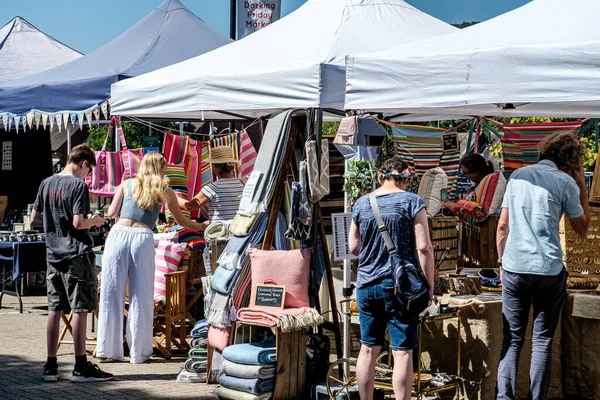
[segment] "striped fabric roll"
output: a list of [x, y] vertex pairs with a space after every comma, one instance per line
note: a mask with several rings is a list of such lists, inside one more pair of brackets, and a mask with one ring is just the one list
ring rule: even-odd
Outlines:
[[241, 147], [240, 156], [240, 168], [239, 177], [242, 179], [247, 179], [254, 167], [255, 162], [257, 155], [257, 153], [247, 132], [244, 129], [241, 133], [240, 142], [240, 149]]
[[[188, 199], [188, 183], [185, 172], [185, 166], [182, 164], [175, 165], [168, 163], [164, 179], [165, 184], [172, 188], [178, 198], [183, 198], [186, 202]], [[169, 223], [174, 223], [174, 217], [165, 204], [163, 211]], [[190, 212], [182, 209], [182, 213], [189, 218], [190, 216]]]
[[502, 142], [505, 164], [505, 177], [509, 177], [514, 170], [523, 166], [533, 165], [538, 162], [539, 152], [538, 144], [549, 136], [559, 133], [569, 133], [576, 135], [581, 129], [582, 121], [574, 121], [572, 122], [561, 122], [518, 124], [503, 124], [504, 135]]

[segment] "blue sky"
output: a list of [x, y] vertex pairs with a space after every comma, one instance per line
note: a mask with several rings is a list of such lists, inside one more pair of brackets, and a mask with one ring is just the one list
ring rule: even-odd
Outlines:
[[[17, 15], [22, 16], [38, 28], [56, 39], [81, 52], [88, 53], [108, 42], [126, 30], [159, 5], [163, 0], [103, 0], [99, 1], [87, 0], [1, 0], [0, 15], [0, 24], [3, 25]], [[482, 0], [404, 0], [412, 5], [448, 23], [459, 23], [465, 21], [482, 21], [519, 7], [530, 0], [502, 0], [498, 1]], [[188, 8], [211, 26], [229, 36], [229, 0], [181, 0]], [[306, 0], [282, 0], [282, 14], [286, 15], [302, 5]]]

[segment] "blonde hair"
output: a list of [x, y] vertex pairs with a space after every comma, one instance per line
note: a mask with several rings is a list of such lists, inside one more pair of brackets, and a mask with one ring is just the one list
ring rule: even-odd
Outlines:
[[164, 205], [165, 201], [163, 194], [163, 177], [161, 171], [166, 165], [166, 160], [163, 155], [157, 152], [148, 152], [143, 158], [136, 178], [137, 182], [137, 186], [134, 190], [133, 195], [136, 200], [138, 206], [143, 209], [149, 211], [153, 209], [157, 204]]

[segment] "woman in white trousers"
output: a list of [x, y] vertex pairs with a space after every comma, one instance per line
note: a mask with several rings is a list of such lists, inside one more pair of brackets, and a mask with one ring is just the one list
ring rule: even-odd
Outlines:
[[123, 337], [123, 328], [126, 288], [128, 284], [129, 307], [127, 320], [126, 337], [129, 348], [130, 362], [135, 364], [145, 362], [151, 357], [153, 350], [154, 279], [155, 269], [155, 255], [152, 229], [156, 221], [161, 208], [166, 203], [178, 224], [192, 230], [202, 230], [202, 225], [185, 217], [179, 208], [177, 198], [173, 190], [163, 185], [163, 179], [167, 164], [163, 154], [151, 152], [144, 156], [136, 178], [124, 181], [117, 189], [108, 213], [110, 218], [119, 219], [108, 235], [105, 245], [101, 277], [101, 289], [99, 309], [97, 358], [118, 361], [124, 360]]

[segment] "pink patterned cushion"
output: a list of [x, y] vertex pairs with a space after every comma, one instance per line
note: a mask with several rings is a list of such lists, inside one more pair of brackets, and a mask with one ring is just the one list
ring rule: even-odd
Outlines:
[[180, 263], [185, 251], [187, 244], [183, 243], [179, 244], [165, 239], [160, 239], [155, 254], [155, 273], [154, 296], [155, 301], [166, 301], [166, 285], [165, 274], [171, 273], [177, 271]]
[[285, 308], [292, 308], [309, 307], [308, 288], [308, 281], [310, 265], [311, 249], [306, 249], [288, 251], [278, 250], [266, 251], [255, 249], [248, 250], [251, 260], [252, 276], [251, 303], [253, 303], [255, 297], [257, 284], [272, 283], [286, 286], [285, 303]]

